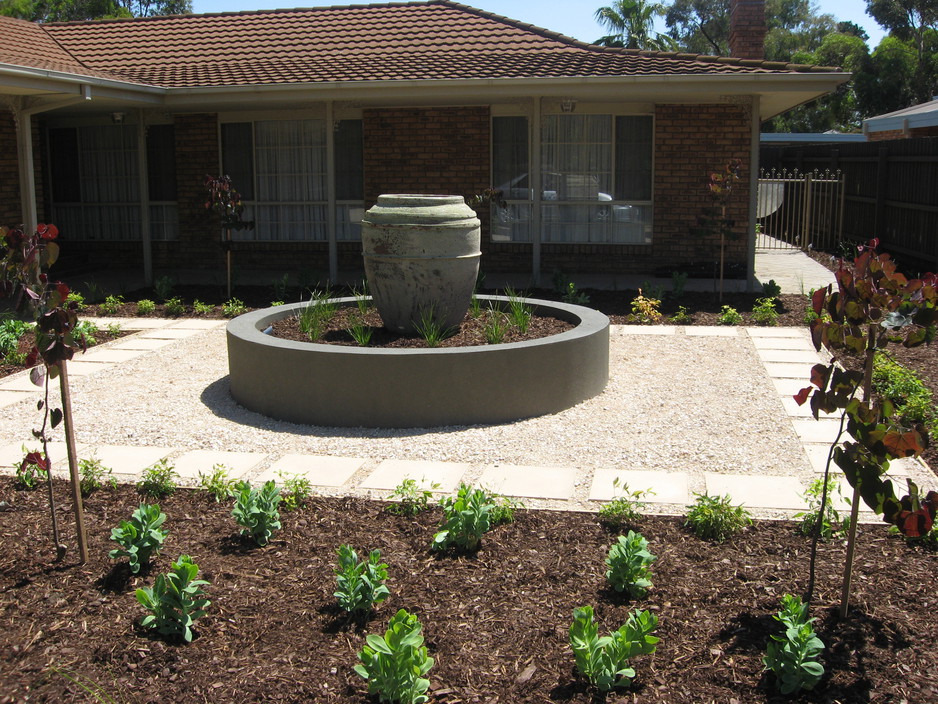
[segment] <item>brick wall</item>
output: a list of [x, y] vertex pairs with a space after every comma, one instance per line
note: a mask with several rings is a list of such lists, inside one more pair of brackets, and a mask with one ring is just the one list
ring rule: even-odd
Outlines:
[[909, 130], [908, 134], [903, 130], [892, 130], [869, 132], [867, 135], [867, 141], [881, 141], [921, 137], [934, 137], [938, 136], [938, 126], [915, 128]]
[[13, 226], [20, 224], [22, 220], [20, 197], [17, 144], [15, 122], [11, 111], [0, 111], [0, 225]]
[[736, 58], [760, 60], [764, 59], [764, 41], [766, 32], [764, 0], [731, 0], [729, 45], [731, 56]]

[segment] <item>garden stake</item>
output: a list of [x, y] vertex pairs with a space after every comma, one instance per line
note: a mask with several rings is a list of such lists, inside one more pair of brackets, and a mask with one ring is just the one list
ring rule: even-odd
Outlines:
[[81, 492], [74, 431], [72, 423], [72, 412], [68, 382], [67, 363], [64, 359], [59, 363], [60, 385], [63, 407], [63, 418], [72, 492], [73, 504], [76, 522], [76, 527], [80, 561], [81, 565], [86, 563], [89, 558]]
[[[47, 484], [54, 543], [56, 550], [56, 562], [61, 561], [65, 554], [66, 548], [61, 540], [59, 532], [54, 499], [51, 466], [48, 451], [48, 439], [45, 432], [48, 419], [48, 413], [46, 412], [43, 417], [43, 424], [40, 434], [43, 450], [43, 455], [46, 465]], [[44, 386], [45, 396], [43, 408], [48, 409], [49, 393], [49, 380], [47, 374], [44, 380]]]

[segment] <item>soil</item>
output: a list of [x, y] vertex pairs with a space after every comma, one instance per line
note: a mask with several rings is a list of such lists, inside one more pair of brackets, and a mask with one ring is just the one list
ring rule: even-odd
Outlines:
[[[95, 332], [93, 336], [96, 344], [101, 344], [115, 340], [130, 333], [126, 330], [118, 330], [110, 331], [106, 328], [102, 328]], [[23, 371], [28, 368], [23, 364], [14, 364], [0, 359], [0, 378], [19, 372]], [[33, 346], [34, 340], [31, 332], [21, 338], [18, 344], [17, 353], [25, 359]]]
[[[367, 346], [374, 348], [426, 348], [432, 346], [422, 337], [396, 334], [385, 328], [379, 314], [372, 308], [362, 317], [356, 308], [340, 308], [325, 327], [321, 337], [315, 342], [347, 346], [358, 345], [349, 332], [351, 325], [359, 324], [371, 331], [371, 337]], [[442, 348], [472, 346], [489, 344], [486, 335], [485, 325], [488, 318], [484, 313], [475, 317], [468, 311], [463, 321], [458, 327], [446, 332], [446, 336], [434, 346]], [[529, 325], [523, 334], [517, 326], [505, 323], [502, 343], [512, 343], [541, 338], [557, 334], [573, 329], [574, 325], [552, 317], [535, 315], [529, 319]], [[301, 330], [298, 318], [291, 316], [273, 323], [273, 336], [303, 342], [310, 342], [310, 338]]]
[[[283, 527], [263, 549], [239, 537], [228, 505], [217, 504], [207, 493], [181, 489], [160, 502], [169, 532], [164, 548], [145, 575], [131, 576], [125, 562], [108, 560], [109, 530], [131, 514], [141, 500], [130, 485], [94, 493], [84, 501], [91, 560], [78, 566], [73, 548], [62, 563], [53, 563], [45, 490], [22, 492], [4, 479], [0, 496], [8, 505], [0, 515], [0, 618], [0, 701], [74, 702], [90, 700], [68, 677], [99, 686], [112, 702], [301, 702], [378, 703], [352, 668], [367, 633], [383, 633], [392, 614], [402, 607], [419, 616], [432, 658], [431, 704], [561, 702], [782, 702], [761, 663], [768, 637], [780, 629], [772, 618], [784, 593], [801, 593], [806, 587], [809, 541], [795, 534], [791, 523], [758, 522], [723, 545], [698, 540], [674, 517], [642, 517], [637, 524], [657, 559], [652, 568], [654, 585], [645, 598], [631, 603], [606, 587], [604, 558], [617, 533], [604, 530], [592, 514], [518, 510], [515, 521], [487, 533], [478, 554], [434, 554], [428, 546], [442, 516], [437, 508], [414, 518], [390, 515], [381, 502], [316, 497], [297, 512], [282, 514]], [[938, 616], [934, 586], [938, 555], [889, 536], [883, 526], [860, 527], [851, 616], [842, 621], [836, 611], [845, 546], [837, 541], [821, 544], [813, 613], [816, 631], [827, 646], [821, 661], [827, 672], [815, 691], [792, 698], [804, 702], [937, 702]], [[602, 697], [576, 674], [567, 634], [574, 607], [593, 604], [602, 634], [621, 625], [632, 608], [650, 609], [659, 617], [657, 653], [632, 659], [637, 676], [630, 690]], [[191, 555], [210, 584], [208, 614], [195, 623], [192, 644], [167, 641], [137, 625], [144, 612], [133, 596], [136, 588], [149, 585], [182, 552]], [[361, 554], [377, 547], [389, 566], [391, 597], [368, 616], [351, 619], [335, 606], [333, 569], [338, 545], [348, 543]], [[56, 481], [57, 501], [67, 505], [66, 484]], [[66, 543], [74, 546], [70, 525], [64, 526]]]

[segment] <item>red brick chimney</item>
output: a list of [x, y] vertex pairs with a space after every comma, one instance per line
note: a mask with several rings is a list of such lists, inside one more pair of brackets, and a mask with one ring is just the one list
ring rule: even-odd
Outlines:
[[764, 0], [731, 0], [729, 45], [730, 49], [730, 56], [735, 58], [760, 60], [764, 59], [764, 41], [766, 33], [765, 14], [765, 5]]

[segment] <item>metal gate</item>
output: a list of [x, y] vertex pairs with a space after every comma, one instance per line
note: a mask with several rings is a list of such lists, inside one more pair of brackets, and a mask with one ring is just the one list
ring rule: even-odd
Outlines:
[[760, 173], [757, 201], [757, 247], [772, 249], [798, 248], [806, 251], [810, 249], [833, 252], [841, 241], [843, 222], [845, 180], [841, 172], [818, 172], [802, 173], [783, 170], [778, 172], [773, 169], [767, 173], [764, 169]]

